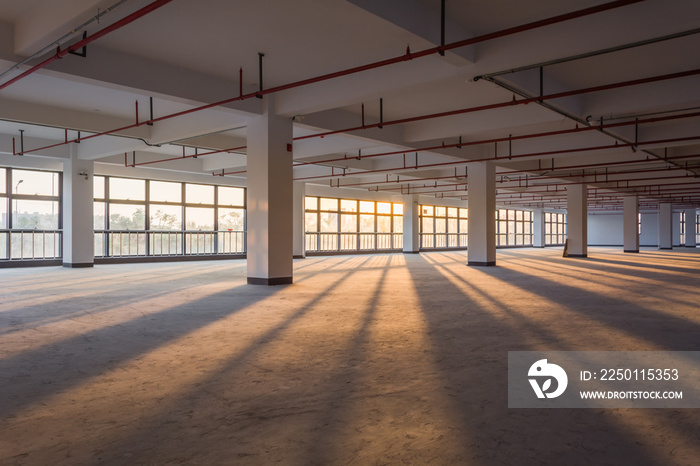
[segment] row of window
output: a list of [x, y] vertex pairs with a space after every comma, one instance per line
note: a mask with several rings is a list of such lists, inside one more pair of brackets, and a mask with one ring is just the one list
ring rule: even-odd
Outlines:
[[507, 209], [499, 209], [496, 213], [496, 220], [497, 246], [532, 246], [532, 233], [533, 217], [532, 212], [526, 211]]
[[0, 259], [54, 259], [62, 256], [61, 218], [60, 209], [61, 178], [59, 173], [5, 168], [0, 168]]
[[425, 205], [421, 205], [419, 209], [420, 217], [420, 245], [421, 249], [445, 248], [466, 248], [468, 236], [468, 208], [463, 208], [449, 207]]
[[545, 230], [545, 245], [563, 245], [566, 239], [567, 231], [566, 215], [562, 213], [554, 213], [544, 212]]
[[390, 250], [403, 249], [403, 204], [398, 203], [306, 196], [305, 201], [305, 243], [306, 251], [311, 252]]
[[[102, 176], [94, 176], [94, 220], [96, 257], [202, 254], [228, 254], [245, 252], [246, 206], [244, 188]], [[61, 174], [53, 172], [0, 168], [0, 259], [45, 258], [61, 258]], [[403, 246], [403, 203], [307, 196], [305, 200], [306, 251], [349, 251], [400, 250]], [[468, 236], [468, 208], [420, 205], [420, 224], [421, 248], [466, 248]], [[526, 246], [532, 244], [533, 212], [501, 208], [496, 213], [497, 246]], [[545, 213], [545, 237], [547, 245], [563, 244], [566, 234], [566, 218], [564, 214]]]
[[112, 177], [94, 176], [94, 205], [95, 257], [107, 257], [197, 254], [228, 254], [245, 252], [245, 192], [244, 188]]

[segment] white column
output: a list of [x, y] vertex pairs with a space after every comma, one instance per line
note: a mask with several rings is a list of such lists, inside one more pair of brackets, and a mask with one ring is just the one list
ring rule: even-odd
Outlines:
[[696, 248], [696, 236], [695, 232], [696, 216], [696, 209], [685, 209], [685, 247]]
[[672, 246], [681, 246], [680, 237], [680, 223], [681, 225], [680, 216], [680, 212], [672, 212]]
[[544, 213], [542, 209], [537, 209], [533, 211], [533, 247], [541, 248], [545, 248], [545, 217]]
[[658, 237], [659, 249], [672, 249], [672, 205], [669, 203], [659, 203], [658, 222]]
[[303, 182], [293, 182], [293, 258], [305, 258], [305, 190], [306, 184]]
[[587, 184], [574, 184], [567, 186], [567, 219], [568, 257], [587, 257]]
[[69, 160], [63, 160], [63, 267], [92, 267], [94, 263], [94, 233], [93, 210], [93, 185], [94, 163], [91, 161], [79, 159], [74, 153]]
[[496, 265], [496, 240], [495, 215], [496, 205], [495, 196], [496, 192], [495, 185], [495, 166], [487, 162], [479, 162], [469, 166], [468, 185], [468, 206], [469, 210], [468, 221], [468, 266], [491, 266]]
[[266, 96], [263, 101], [264, 115], [253, 119], [248, 123], [247, 132], [247, 270], [249, 284], [275, 285], [292, 283], [293, 269], [293, 174], [291, 145], [292, 141], [292, 120], [274, 115], [274, 102], [271, 96]]
[[629, 253], [635, 253], [639, 252], [639, 217], [638, 196], [629, 196], [624, 198], [623, 205], [623, 236], [624, 252]]
[[419, 195], [407, 195], [403, 197], [403, 252], [410, 254], [418, 254], [420, 247], [420, 234]]

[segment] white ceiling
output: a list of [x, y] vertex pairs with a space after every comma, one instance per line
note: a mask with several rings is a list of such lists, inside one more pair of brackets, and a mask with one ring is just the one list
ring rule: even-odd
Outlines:
[[[439, 31], [440, 0], [317, 0], [234, 2], [227, 0], [174, 1], [89, 45], [87, 59], [70, 55], [0, 91], [0, 151], [7, 153], [19, 129], [25, 129], [30, 149], [63, 138], [63, 128], [93, 133], [134, 125], [136, 100], [141, 121], [147, 118], [149, 97], [153, 97], [155, 118], [238, 96], [240, 67], [245, 93], [257, 88], [258, 52], [264, 52], [264, 87], [276, 86], [403, 55], [409, 46], [412, 53], [435, 46]], [[696, 178], [677, 179], [668, 176], [700, 173], [700, 157], [679, 159], [684, 170], [666, 162], [657, 163], [658, 173], [628, 174], [636, 165], [600, 165], [618, 161], [692, 154], [700, 142], [699, 117], [611, 129], [609, 136], [597, 132], [466, 147], [420, 150], [462, 140], [466, 142], [574, 128], [577, 120], [620, 117], [619, 122], [700, 107], [700, 75], [546, 101], [548, 109], [535, 103], [412, 122], [297, 142], [294, 159], [324, 161], [361, 149], [367, 153], [419, 150], [421, 163], [456, 162], [448, 166], [405, 172], [418, 179], [444, 178], [464, 161], [499, 155], [534, 155], [497, 162], [500, 172], [518, 169], [532, 178], [553, 156], [560, 167], [589, 166], [588, 171], [623, 172], [614, 179], [659, 178], [631, 183], [641, 188], [683, 182], [687, 191], [681, 203], [695, 206]], [[285, 91], [275, 96], [278, 113], [295, 119], [295, 137], [360, 125], [362, 103], [367, 124], [379, 119], [379, 99], [383, 99], [385, 121], [501, 103], [539, 93], [539, 69], [497, 77], [501, 85], [475, 77], [700, 28], [700, 2], [693, 0], [647, 0], [589, 16], [481, 42], [444, 58], [434, 55]], [[152, 127], [127, 128], [81, 147], [80, 156], [113, 164], [118, 153], [136, 151], [151, 159], [181, 153], [181, 144], [206, 150], [245, 146], [245, 121], [261, 112], [260, 101], [251, 99], [160, 122]], [[700, 33], [543, 68], [545, 95], [691, 70], [700, 69]], [[31, 53], [50, 43], [118, 1], [92, 0], [0, 0], [0, 61], [0, 73]], [[448, 41], [481, 35], [605, 3], [579, 0], [473, 0], [447, 3]], [[343, 183], [377, 183], [403, 171], [397, 165], [398, 155], [348, 162], [330, 162], [295, 169], [296, 178], [329, 175], [312, 181], [328, 185], [332, 166], [353, 169]], [[207, 172], [241, 168], [241, 157], [212, 156], [209, 161], [167, 162], [160, 169]], [[144, 0], [129, 0], [86, 28], [90, 35], [151, 2]], [[582, 150], [636, 139], [651, 153], [634, 152], [630, 146], [591, 151]], [[588, 179], [604, 193], [621, 192], [619, 186]], [[522, 191], [522, 182], [499, 183], [499, 192]], [[558, 170], [562, 184], [579, 168]], [[34, 153], [42, 157], [62, 157], [66, 151]], [[0, 79], [0, 84], [18, 73], [13, 72]], [[36, 64], [51, 54], [32, 59]], [[649, 203], [663, 198], [648, 196]], [[80, 31], [66, 43], [79, 39]]]

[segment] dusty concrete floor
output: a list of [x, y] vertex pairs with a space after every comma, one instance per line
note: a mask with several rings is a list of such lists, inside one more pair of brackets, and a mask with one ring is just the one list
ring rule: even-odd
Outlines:
[[592, 249], [590, 259], [561, 259], [561, 249], [545, 250], [499, 250], [497, 268], [466, 268], [464, 252], [312, 258], [295, 262], [295, 285], [273, 288], [246, 285], [244, 261], [100, 266], [93, 269], [0, 269], [0, 464], [82, 465], [99, 464], [295, 464], [519, 464], [699, 464], [700, 412], [696, 410], [516, 410], [507, 408], [507, 350], [700, 350], [700, 251], [644, 251], [636, 256], [611, 249]]

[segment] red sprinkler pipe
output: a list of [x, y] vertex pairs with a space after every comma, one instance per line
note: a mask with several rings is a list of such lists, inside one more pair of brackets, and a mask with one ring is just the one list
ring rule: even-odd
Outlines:
[[[514, 159], [546, 156], [571, 153], [601, 150], [618, 149], [630, 147], [639, 147], [647, 145], [661, 144], [665, 144], [695, 140], [700, 139], [700, 136], [691, 136], [693, 137], [673, 138], [650, 141], [589, 147], [544, 152], [540, 152], [525, 154], [498, 156], [479, 159], [463, 160], [452, 162], [443, 162], [413, 166], [371, 170], [367, 170], [357, 173], [363, 175], [373, 173], [386, 173], [398, 171], [409, 171], [413, 169], [430, 168], [459, 165], [477, 162], [498, 161], [506, 161]], [[320, 175], [308, 177], [295, 178], [295, 181], [325, 178], [335, 178], [337, 175]], [[395, 151], [397, 152], [385, 153], [389, 155], [401, 154], [410, 151]]]
[[[427, 151], [485, 144], [495, 144], [502, 142], [579, 133], [584, 132], [598, 131], [604, 129], [614, 128], [667, 121], [700, 116], [700, 112], [694, 112], [692, 113], [662, 117], [649, 118], [635, 121], [629, 121], [614, 123], [589, 126], [577, 126], [571, 129], [553, 131], [515, 136], [502, 137], [466, 142], [463, 141], [451, 144], [441, 144], [423, 148], [404, 150], [400, 150], [375, 154], [363, 155], [363, 158], [370, 158], [401, 154], [418, 151]], [[348, 159], [347, 154], [345, 157], [309, 162], [301, 162], [296, 166], [313, 165], [324, 163], [339, 162]], [[443, 114], [435, 114], [424, 117], [412, 117], [421, 119], [430, 118], [436, 118], [440, 116], [446, 116]], [[700, 69], [692, 71], [695, 74], [700, 74]], [[306, 138], [309, 136], [304, 136], [293, 139], [296, 140]], [[384, 125], [393, 124], [396, 122], [388, 122]], [[461, 113], [464, 109], [455, 111]], [[624, 83], [612, 84], [616, 86]], [[510, 100], [509, 105], [514, 102]], [[534, 100], [532, 99], [522, 99], [525, 100]], [[338, 130], [344, 132], [347, 130]], [[411, 120], [411, 118], [404, 120]]]
[[[146, 121], [135, 125], [131, 125], [95, 134], [84, 139], [97, 137], [137, 127], [146, 124], [158, 122], [232, 103], [308, 85], [383, 67], [435, 54], [445, 51], [467, 46], [494, 39], [567, 21], [641, 2], [646, 0], [617, 0], [611, 2], [556, 16], [491, 33], [413, 53], [407, 50], [405, 54], [395, 57], [344, 70], [261, 90], [197, 107]], [[64, 51], [58, 52], [55, 56], [34, 68], [39, 69], [68, 53], [67, 50], [76, 50], [84, 46], [111, 31], [106, 29], [75, 44]], [[160, 0], [143, 9], [152, 8], [148, 12], [172, 0]], [[0, 90], [28, 74], [26, 72], [1, 86]], [[58, 144], [31, 150], [34, 152], [62, 145]], [[125, 21], [141, 11], [141, 10], [114, 24], [119, 24]], [[31, 72], [37, 71], [32, 68]]]
[[45, 67], [55, 61], [63, 58], [70, 53], [81, 49], [96, 40], [135, 21], [146, 15], [171, 2], [173, 0], [157, 0], [143, 8], [108, 26], [98, 31], [91, 36], [87, 37], [68, 47], [62, 50], [58, 48], [55, 54], [12, 79], [7, 81], [0, 86], [1, 90], [24, 78]]

